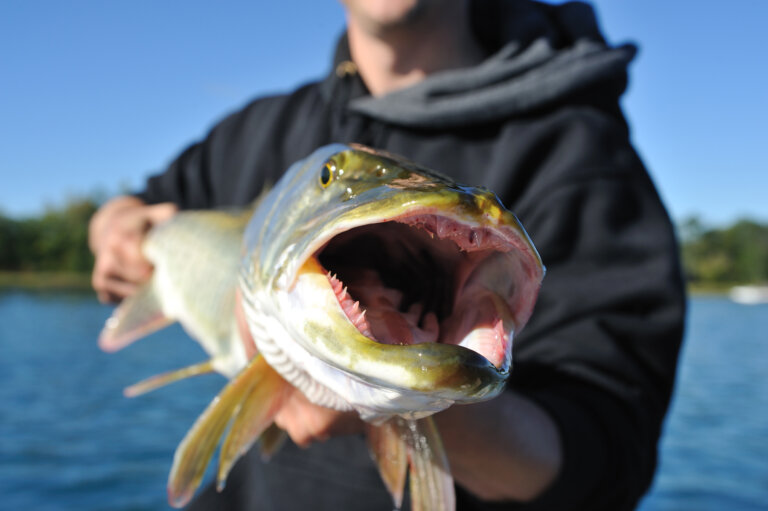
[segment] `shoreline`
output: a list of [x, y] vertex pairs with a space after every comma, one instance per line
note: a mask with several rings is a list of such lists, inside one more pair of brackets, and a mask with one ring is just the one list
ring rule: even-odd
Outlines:
[[0, 271], [0, 292], [8, 290], [43, 291], [92, 292], [90, 273], [64, 272], [49, 272], [27, 271], [16, 272], [12, 271]]
[[[91, 285], [91, 273], [63, 272], [49, 272], [27, 271], [16, 272], [12, 271], [0, 271], [0, 292], [12, 289], [31, 291], [48, 291], [93, 292]], [[733, 286], [744, 284], [734, 283], [723, 284], [719, 283], [695, 283], [687, 285], [686, 291], [688, 295], [693, 297], [710, 296], [727, 296]]]

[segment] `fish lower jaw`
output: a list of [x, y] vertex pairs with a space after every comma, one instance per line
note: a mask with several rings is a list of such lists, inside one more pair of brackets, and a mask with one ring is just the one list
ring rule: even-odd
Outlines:
[[[374, 308], [365, 310], [340, 279], [329, 271], [326, 276], [340, 306], [350, 323], [364, 336], [376, 342], [393, 345], [409, 345], [425, 343], [439, 343], [460, 346], [473, 351], [482, 356], [500, 370], [507, 370], [511, 361], [511, 344], [513, 321], [506, 305], [497, 297], [486, 291], [477, 292], [464, 304], [455, 307], [462, 312], [441, 322], [432, 311], [424, 314], [421, 304], [413, 304], [407, 312], [400, 312], [386, 296], [397, 292], [393, 290], [381, 290]], [[370, 287], [366, 294], [370, 298]]]
[[260, 342], [256, 345], [267, 361], [285, 379], [298, 389], [313, 403], [338, 410], [355, 410], [363, 420], [370, 422], [385, 420], [396, 415], [408, 418], [422, 418], [447, 408], [455, 401], [405, 389], [384, 386], [374, 381], [369, 381], [341, 370], [310, 354], [286, 336], [281, 340], [273, 342]]
[[356, 410], [364, 421], [379, 421], [396, 415], [408, 418], [421, 418], [450, 407], [455, 401], [447, 397], [383, 384], [374, 377], [367, 379], [340, 369], [311, 353], [296, 340], [301, 334], [291, 328], [295, 323], [280, 321], [280, 312], [271, 306], [265, 306], [244, 291], [244, 310], [258, 351], [281, 376], [299, 390], [313, 403], [338, 410]]
[[360, 302], [354, 300], [348, 291], [347, 287], [334, 275], [329, 271], [327, 275], [329, 283], [333, 291], [340, 306], [349, 320], [361, 334], [373, 340], [377, 340], [373, 336], [370, 325], [366, 317], [366, 310], [360, 307]]

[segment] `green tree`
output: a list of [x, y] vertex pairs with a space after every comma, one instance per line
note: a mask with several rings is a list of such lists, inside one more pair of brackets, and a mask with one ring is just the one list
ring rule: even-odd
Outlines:
[[752, 220], [742, 219], [725, 228], [708, 228], [695, 216], [684, 221], [679, 228], [681, 239], [681, 250], [683, 263], [688, 279], [693, 282], [707, 284], [757, 283], [768, 281], [768, 225], [764, 225]]
[[99, 205], [92, 199], [75, 198], [68, 201], [62, 208], [50, 208], [40, 217], [17, 220], [0, 216], [0, 270], [11, 271], [47, 271], [88, 272], [94, 262], [87, 245], [88, 222]]
[[19, 268], [19, 256], [17, 251], [19, 230], [19, 226], [17, 222], [12, 219], [0, 215], [0, 269], [9, 270], [15, 270]]

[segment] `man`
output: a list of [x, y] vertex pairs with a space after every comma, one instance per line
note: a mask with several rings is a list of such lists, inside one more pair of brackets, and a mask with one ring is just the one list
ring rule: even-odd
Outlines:
[[[507, 392], [493, 401], [469, 407], [457, 406], [436, 415], [456, 482], [459, 509], [632, 509], [653, 478], [660, 427], [671, 393], [684, 313], [684, 300], [673, 234], [665, 211], [628, 138], [628, 129], [617, 102], [626, 85], [626, 66], [635, 53], [633, 47], [608, 48], [599, 33], [591, 9], [582, 3], [553, 6], [526, 1], [400, 0], [346, 0], [348, 29], [338, 46], [332, 73], [322, 82], [310, 84], [289, 95], [259, 99], [218, 124], [204, 141], [187, 149], [163, 174], [151, 178], [144, 193], [107, 202], [91, 222], [91, 245], [96, 256], [93, 283], [102, 301], [115, 301], [134, 292], [151, 272], [138, 247], [147, 227], [172, 215], [176, 208], [204, 208], [247, 203], [294, 161], [329, 142], [358, 142], [397, 153], [471, 185], [483, 185], [497, 192], [528, 229], [548, 269], [535, 314], [515, 345], [515, 367]], [[253, 455], [239, 465], [221, 497], [209, 490], [191, 507], [277, 509], [387, 509], [391, 504], [370, 461], [354, 417], [312, 405], [299, 395], [279, 412], [276, 421], [303, 450], [289, 444], [266, 467]]]

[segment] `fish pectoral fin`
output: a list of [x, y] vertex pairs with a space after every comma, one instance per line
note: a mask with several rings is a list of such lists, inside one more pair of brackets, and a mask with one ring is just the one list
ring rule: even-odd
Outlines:
[[432, 510], [451, 511], [455, 510], [455, 491], [452, 477], [443, 444], [435, 423], [431, 416], [420, 420], [411, 420], [397, 419], [401, 432], [407, 444], [408, 454], [411, 501], [411, 511], [425, 511]]
[[288, 437], [287, 433], [274, 423], [273, 423], [264, 430], [259, 438], [260, 455], [263, 462], [267, 462], [279, 451]]
[[115, 310], [106, 323], [99, 336], [98, 344], [101, 349], [108, 352], [114, 352], [151, 333], [170, 325], [175, 320], [165, 317], [151, 280], [139, 288], [135, 295], [125, 298]]
[[408, 462], [408, 449], [404, 436], [401, 432], [402, 426], [396, 423], [402, 419], [392, 419], [378, 426], [366, 422], [366, 433], [368, 446], [372, 456], [377, 465], [381, 477], [393, 500], [396, 509], [400, 509], [403, 498]]
[[124, 389], [123, 393], [125, 397], [135, 397], [146, 393], [180, 380], [199, 375], [214, 372], [213, 364], [211, 360], [206, 361], [175, 370], [170, 371], [147, 378], [136, 383]]
[[257, 357], [261, 360], [259, 373], [255, 375], [256, 380], [236, 413], [230, 429], [221, 448], [219, 465], [217, 477], [217, 490], [222, 491], [229, 473], [234, 464], [270, 426], [273, 422], [275, 415], [282, 405], [286, 397], [293, 387], [280, 376], [262, 357]]
[[245, 399], [257, 383], [262, 379], [261, 374], [268, 366], [262, 356], [255, 356], [236, 377], [232, 379], [212, 401], [190, 429], [176, 450], [168, 482], [168, 494], [169, 504], [174, 507], [182, 507], [188, 503], [201, 481], [206, 468], [223, 433], [229, 423], [238, 413]]

